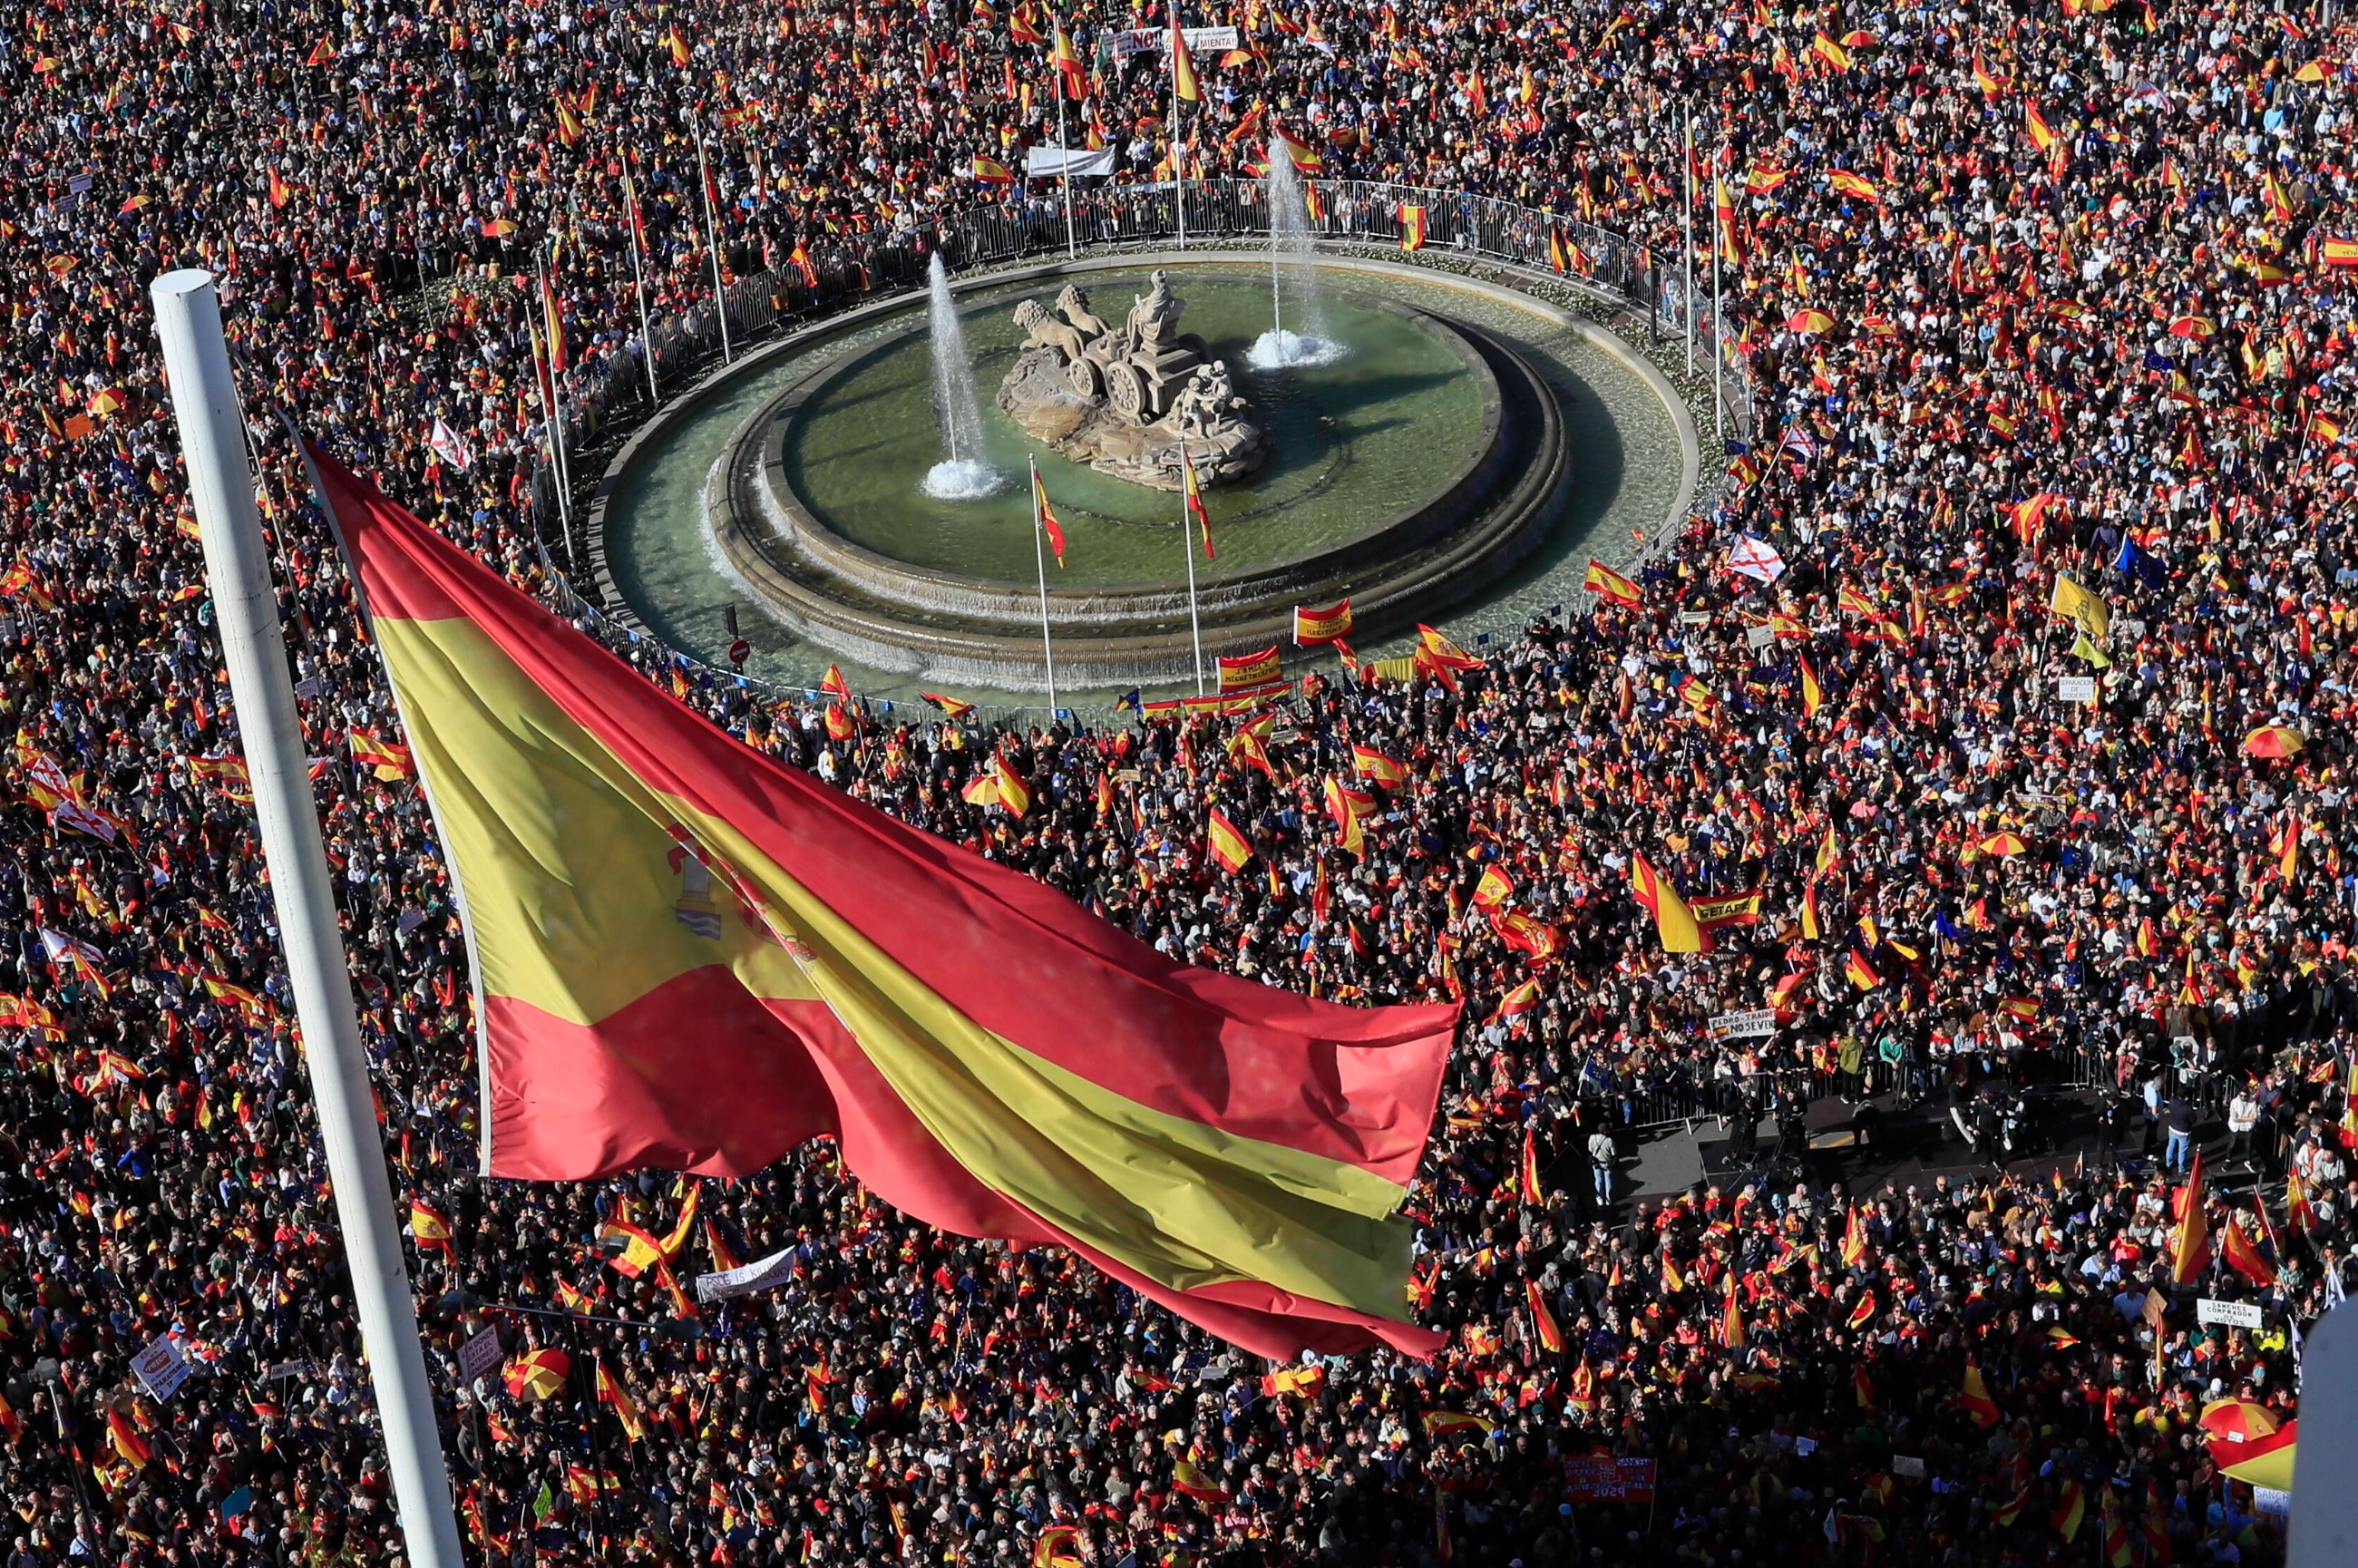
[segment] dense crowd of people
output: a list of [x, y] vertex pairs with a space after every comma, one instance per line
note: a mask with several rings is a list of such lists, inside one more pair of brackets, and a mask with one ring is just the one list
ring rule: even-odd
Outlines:
[[[218, 270], [253, 427], [299, 692], [396, 1189], [425, 1206], [414, 1264], [469, 1548], [484, 1561], [1427, 1563], [2271, 1562], [2283, 1538], [2195, 1429], [2214, 1399], [2295, 1413], [2299, 1334], [2352, 1283], [2353, 816], [2353, 361], [2352, 28], [2253, 3], [1856, 8], [1246, 3], [1235, 55], [1208, 58], [1190, 173], [1240, 171], [1282, 125], [1340, 174], [1511, 198], [1677, 254], [1693, 116], [1699, 233], [1721, 256], [1751, 431], [1712, 511], [1630, 573], [1638, 603], [1599, 598], [1476, 660], [1433, 646], [1412, 679], [1314, 675], [1263, 710], [1010, 730], [833, 701], [775, 703], [638, 643], [621, 650], [719, 724], [906, 819], [1042, 878], [1171, 956], [1346, 1000], [1461, 997], [1466, 1022], [1420, 1182], [1415, 1308], [1445, 1351], [1262, 1367], [1053, 1250], [1013, 1251], [917, 1227], [870, 1198], [819, 1143], [749, 1181], [480, 1182], [465, 948], [430, 821], [340, 566], [273, 415], [278, 408], [524, 587], [567, 604], [527, 512], [549, 367], [594, 424], [642, 374], [637, 273], [658, 321], [765, 275], [788, 314], [905, 276], [946, 213], [1047, 200], [976, 177], [1054, 133], [1054, 20], [1087, 62], [1073, 124], [1143, 187], [1168, 163], [1162, 59], [1106, 47], [1163, 12], [838, 2], [748, 5], [189, 4], [158, 12], [47, 0], [0, 23], [4, 658], [14, 762], [0, 879], [23, 913], [0, 981], [0, 1471], [8, 1567], [381, 1563], [401, 1552], [143, 292], [171, 266]], [[1816, 1089], [1926, 1103], [1972, 1139], [1972, 1175], [1860, 1191], [1755, 1180], [1631, 1204], [1613, 1185], [1628, 1130], [1660, 1103], [1755, 1118]], [[2102, 1146], [2051, 1174], [2006, 1162], [2014, 1096], [2064, 1078], [2104, 1085]], [[1667, 953], [1631, 886], [1639, 860], [1723, 923], [1704, 953]], [[2173, 1281], [2174, 1195], [2208, 1139], [2209, 1261]], [[689, 1275], [784, 1251], [786, 1283], [698, 1304]], [[1026, 812], [967, 803], [960, 785], [998, 755], [1030, 783]], [[1599, 1458], [1653, 1462], [1650, 1501], [1595, 1501]], [[665, 1242], [665, 1266], [625, 1276], [600, 1238], [628, 1222]], [[1206, 847], [1211, 806], [1245, 829], [1256, 860], [1231, 872]], [[462, 1388], [457, 1354], [491, 1324], [503, 1368]], [[2257, 1330], [2198, 1320], [2197, 1298], [2259, 1304]], [[1772, 582], [1726, 569], [1747, 535], [1782, 557]], [[1722, 1039], [1713, 1019], [1764, 1009], [1774, 1035]], [[1327, 781], [1368, 800], [1347, 834]]]

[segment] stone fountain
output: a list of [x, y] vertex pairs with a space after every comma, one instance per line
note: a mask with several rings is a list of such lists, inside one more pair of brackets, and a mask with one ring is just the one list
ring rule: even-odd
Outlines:
[[1172, 289], [1167, 272], [1158, 268], [1118, 329], [1093, 314], [1087, 291], [1070, 284], [1058, 294], [1053, 308], [1028, 298], [1015, 311], [1015, 322], [1026, 333], [1018, 359], [999, 387], [998, 404], [1019, 427], [1067, 459], [1131, 482], [1172, 492], [1183, 487], [1183, 451], [1205, 487], [1235, 481], [1259, 470], [1268, 456], [1268, 441], [1256, 409], [1237, 391], [1226, 362], [1212, 356], [1202, 337], [1175, 330], [1185, 302]]

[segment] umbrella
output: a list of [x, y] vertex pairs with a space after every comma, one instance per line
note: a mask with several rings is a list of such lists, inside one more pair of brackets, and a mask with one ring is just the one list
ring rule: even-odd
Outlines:
[[2214, 1437], [2209, 1440], [2210, 1454], [2223, 1475], [2252, 1486], [2288, 1491], [2292, 1487], [2296, 1461], [2298, 1420], [2286, 1422], [2280, 1429], [2267, 1436], [2239, 1444]]
[[2277, 1433], [2280, 1424], [2275, 1413], [2264, 1406], [2246, 1400], [2224, 1399], [2206, 1403], [2198, 1421], [2201, 1427], [2212, 1439], [2233, 1444], [2245, 1444]]
[[1845, 49], [1857, 49], [1876, 46], [1879, 41], [1874, 34], [1863, 28], [1849, 31], [1839, 40]]
[[2248, 755], [2263, 758], [2283, 758], [2290, 756], [2303, 749], [2306, 740], [2301, 732], [2287, 726], [2268, 725], [2255, 730], [2244, 738], [2242, 750]]
[[1981, 853], [2002, 858], [2024, 854], [2027, 850], [2027, 844], [2020, 837], [2009, 832], [1999, 832], [1979, 841], [1975, 847]]
[[1829, 313], [1812, 308], [1804, 308], [1793, 312], [1788, 319], [1785, 325], [1787, 330], [1804, 335], [1822, 335], [1831, 332], [1836, 324], [1834, 319]]
[[2184, 316], [2172, 319], [2169, 330], [2171, 335], [2186, 339], [2201, 339], [2215, 335], [2216, 325], [2207, 319], [2198, 316]]

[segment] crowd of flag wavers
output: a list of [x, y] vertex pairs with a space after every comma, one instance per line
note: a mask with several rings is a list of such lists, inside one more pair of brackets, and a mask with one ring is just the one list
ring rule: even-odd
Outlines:
[[[915, 278], [946, 216], [989, 207], [1054, 212], [1056, 188], [998, 178], [1064, 124], [1146, 202], [1171, 171], [1169, 49], [1114, 47], [1170, 13], [884, 5], [263, 6], [222, 0], [150, 16], [58, 0], [6, 26], [0, 516], [10, 779], [0, 871], [21, 913], [0, 974], [0, 1536], [10, 1568], [388, 1563], [402, 1551], [144, 290], [168, 267], [218, 271], [253, 429], [292, 662], [464, 1536], [481, 1562], [1120, 1563], [2207, 1563], [2280, 1561], [2302, 1337], [2351, 1282], [2353, 912], [2350, 361], [2358, 327], [2348, 24], [2257, 6], [2067, 4], [2003, 11], [1243, 5], [1177, 104], [1185, 178], [1248, 173], [1276, 139], [1310, 172], [1513, 199], [1718, 273], [1750, 419], [1712, 509], [1655, 557], [1600, 566], [1580, 602], [1469, 652], [1433, 634], [1399, 664], [1289, 665], [1281, 695], [1021, 731], [831, 694], [781, 704], [636, 642], [617, 650], [654, 685], [774, 760], [1043, 883], [1173, 959], [1347, 1004], [1462, 1003], [1427, 1148], [1401, 1206], [1416, 1238], [1404, 1314], [1435, 1346], [1282, 1358], [1246, 1353], [1057, 1245], [1010, 1247], [920, 1225], [875, 1196], [823, 1140], [734, 1180], [645, 1170], [579, 1184], [480, 1180], [476, 1001], [447, 860], [384, 672], [276, 410], [469, 553], [544, 602], [568, 606], [523, 507], [556, 406], [613, 423], [670, 370], [636, 352], [645, 329], [762, 275], [789, 316]], [[1905, 1088], [1974, 1130], [1999, 1094], [2061, 1080], [2105, 1083], [2104, 1145], [2082, 1160], [1872, 1190], [1747, 1185], [1631, 1202], [1595, 1171], [1654, 1104], [1737, 1107], [1794, 1087]], [[696, 1279], [773, 1260], [762, 1288], [707, 1301]], [[1764, 1010], [1773, 1035], [1718, 1039], [1712, 1019]]]

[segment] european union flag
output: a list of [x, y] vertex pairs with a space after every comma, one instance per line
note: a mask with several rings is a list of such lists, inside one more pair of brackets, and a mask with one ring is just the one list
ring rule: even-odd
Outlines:
[[1117, 714], [1127, 713], [1142, 714], [1142, 689], [1133, 687], [1127, 692], [1114, 704], [1114, 710]]
[[2133, 538], [2125, 533], [2113, 564], [2115, 569], [2131, 578], [2148, 589], [2158, 589], [2167, 583], [2167, 569], [2158, 558], [2139, 546]]

